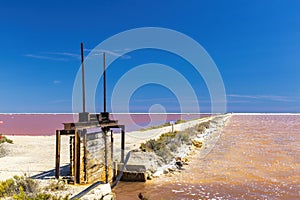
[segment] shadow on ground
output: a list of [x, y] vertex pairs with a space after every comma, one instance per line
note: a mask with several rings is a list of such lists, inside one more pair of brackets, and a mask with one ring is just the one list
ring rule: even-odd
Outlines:
[[[37, 179], [53, 179], [55, 176], [55, 169], [51, 169], [53, 170], [46, 171], [35, 175], [30, 177], [30, 178]], [[70, 176], [70, 164], [63, 166], [60, 167], [60, 176]]]

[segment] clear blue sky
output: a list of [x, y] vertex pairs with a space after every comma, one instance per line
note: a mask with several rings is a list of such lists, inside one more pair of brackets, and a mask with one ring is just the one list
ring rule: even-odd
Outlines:
[[[217, 0], [190, 0], [186, 1], [180, 0], [149, 1], [131, 0], [123, 1], [119, 0], [75, 1], [0, 1], [0, 83], [1, 87], [0, 106], [0, 113], [21, 112], [72, 112], [72, 89], [76, 74], [80, 66], [80, 42], [84, 42], [87, 49], [92, 49], [102, 41], [115, 34], [129, 29], [143, 27], [162, 27], [176, 30], [189, 36], [202, 45], [210, 55], [216, 64], [222, 76], [227, 94], [227, 111], [232, 112], [300, 112], [300, 1], [294, 0], [271, 0], [255, 1], [237, 0], [233, 1]], [[165, 88], [157, 85], [147, 85], [137, 90], [132, 97], [131, 112], [147, 112], [150, 106], [154, 104], [163, 104], [168, 112], [176, 112], [178, 103], [174, 95]], [[150, 50], [143, 52], [132, 52], [127, 59], [120, 60], [119, 65], [133, 66], [137, 63], [157, 62], [168, 63], [185, 63], [179, 59], [169, 55], [161, 56], [159, 51]], [[184, 74], [195, 88], [202, 110], [209, 111], [209, 96], [201, 77], [194, 77], [192, 71], [185, 71]], [[115, 81], [112, 77], [108, 83], [110, 89]], [[101, 110], [100, 102], [97, 109]], [[111, 74], [118, 73], [111, 70]]]

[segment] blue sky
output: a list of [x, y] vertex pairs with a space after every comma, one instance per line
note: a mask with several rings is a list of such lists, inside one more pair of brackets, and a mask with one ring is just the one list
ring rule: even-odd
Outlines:
[[[11, 1], [1, 1], [0, 6], [0, 66], [1, 70], [0, 75], [1, 94], [0, 103], [0, 113], [47, 112], [53, 113], [72, 112], [72, 91], [75, 78], [80, 65], [80, 42], [84, 42], [86, 49], [92, 49], [105, 39], [126, 30], [142, 27], [162, 27], [172, 29], [184, 33], [195, 40], [204, 47], [216, 64], [224, 81], [227, 97], [227, 112], [300, 112], [300, 11], [300, 2], [296, 0], [277, 0], [251, 1], [239, 0], [233, 1], [213, 0], [209, 1], [193, 0], [186, 1], [170, 0], [161, 1], [117, 0], [87, 1]], [[119, 77], [138, 64], [153, 62], [164, 63], [176, 68], [186, 65], [185, 70], [181, 72], [189, 81], [196, 92], [201, 110], [207, 113], [210, 109], [209, 94], [201, 76], [196, 76], [189, 64], [177, 57], [164, 52], [153, 50], [130, 52], [125, 59], [119, 59], [107, 73], [111, 75], [108, 81], [109, 89], [108, 95], [110, 100], [111, 91]], [[166, 88], [154, 84], [144, 86], [138, 89], [131, 98], [131, 112], [147, 112], [152, 105], [157, 104], [164, 106], [167, 112], [178, 112], [178, 101], [175, 95]], [[103, 108], [100, 99], [96, 106], [99, 111]], [[96, 95], [101, 97], [101, 85]]]

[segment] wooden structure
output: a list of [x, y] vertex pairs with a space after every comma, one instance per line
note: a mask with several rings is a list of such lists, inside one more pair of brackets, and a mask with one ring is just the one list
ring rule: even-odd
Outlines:
[[108, 116], [105, 112], [105, 114], [101, 113], [101, 115], [90, 115], [93, 116], [102, 116], [102, 121], [94, 121], [73, 123], [65, 123], [64, 126], [65, 126], [64, 130], [56, 130], [56, 178], [59, 178], [60, 174], [60, 156], [61, 136], [66, 135], [70, 136], [70, 171], [75, 183], [79, 184], [90, 183], [97, 181], [109, 182], [113, 180], [114, 176], [113, 165], [113, 131], [110, 129], [121, 128], [121, 140], [122, 138], [121, 147], [122, 151], [121, 156], [121, 162], [124, 162], [125, 138], [125, 125], [118, 125], [117, 121], [113, 120], [103, 120], [103, 116], [103, 115]]
[[99, 114], [89, 114], [85, 109], [85, 96], [84, 73], [84, 64], [83, 45], [81, 42], [82, 68], [82, 86], [83, 108], [83, 112], [79, 113], [79, 121], [75, 123], [64, 123], [64, 130], [56, 130], [56, 156], [55, 171], [56, 169], [55, 177], [59, 179], [60, 173], [61, 136], [66, 135], [70, 136], [70, 170], [75, 184], [93, 183], [97, 181], [110, 182], [114, 179], [113, 164], [113, 132], [111, 129], [117, 128], [121, 129], [121, 162], [124, 163], [125, 139], [125, 125], [119, 125], [117, 120], [110, 120], [108, 111], [106, 113], [106, 75], [105, 52], [103, 55], [103, 63], [104, 89], [103, 87], [104, 95], [104, 111]]

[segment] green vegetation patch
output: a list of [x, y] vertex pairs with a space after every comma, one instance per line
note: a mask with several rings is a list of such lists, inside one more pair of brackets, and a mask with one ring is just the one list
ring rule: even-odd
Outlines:
[[160, 128], [166, 127], [172, 125], [168, 122], [165, 123], [161, 125], [153, 126], [152, 126], [140, 129], [140, 131], [146, 131], [155, 129]]
[[172, 132], [162, 134], [158, 139], [151, 139], [140, 145], [140, 149], [143, 151], [149, 152], [153, 152], [164, 159], [167, 162], [172, 160], [173, 156], [173, 155], [182, 144], [186, 144], [190, 142], [191, 141], [188, 133], [186, 132], [176, 132], [172, 133]]
[[[58, 197], [54, 195], [42, 192], [39, 186], [38, 182], [30, 178], [25, 175], [26, 176], [14, 176], [13, 178], [5, 180], [0, 182], [0, 198], [11, 197], [12, 199], [19, 200], [65, 200], [69, 199], [69, 195], [62, 197], [60, 196]], [[56, 184], [52, 185], [50, 184], [51, 191], [57, 190], [61, 189], [61, 183], [59, 183], [58, 182], [59, 186], [57, 189]]]
[[208, 121], [206, 122], [200, 123], [197, 128], [197, 131], [200, 133], [204, 133], [206, 129], [208, 129], [210, 125], [210, 122], [212, 121]]
[[11, 144], [14, 142], [12, 140], [7, 138], [7, 137], [2, 134], [0, 134], [0, 144], [1, 144], [6, 142]]
[[[171, 123], [170, 122], [166, 122], [166, 123], [160, 125], [154, 126], [152, 126], [145, 128], [140, 129], [140, 131], [144, 131], [151, 130], [159, 128], [168, 127], [166, 126], [171, 126]], [[187, 122], [187, 120], [178, 119], [175, 123], [175, 124], [179, 124], [182, 123]]]
[[187, 122], [187, 120], [178, 119], [175, 123], [175, 124], [179, 124], [182, 123]]
[[165, 133], [160, 135], [161, 136], [157, 139], [151, 139], [140, 145], [140, 149], [143, 151], [148, 152], [153, 152], [157, 155], [163, 158], [165, 162], [168, 162], [172, 160], [179, 147], [184, 144], [190, 145], [192, 144], [191, 139], [195, 137], [198, 133], [202, 134], [210, 125], [210, 121], [207, 122], [205, 122], [201, 123], [195, 127], [187, 129], [188, 130], [182, 131], [178, 131]]

